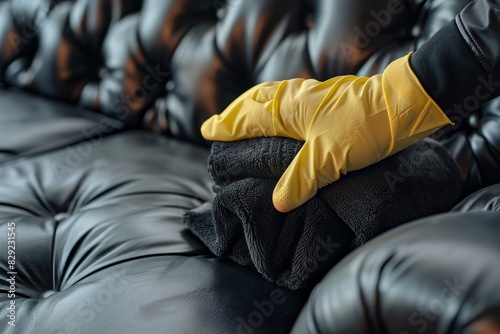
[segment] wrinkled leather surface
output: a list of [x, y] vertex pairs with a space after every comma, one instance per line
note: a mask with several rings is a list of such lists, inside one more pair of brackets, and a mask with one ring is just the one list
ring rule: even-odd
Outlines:
[[[488, 74], [500, 69], [500, 44], [498, 41], [497, 31], [500, 27], [500, 8], [497, 1], [493, 0], [481, 0], [466, 8], [457, 15], [455, 21], [465, 41], [468, 45], [481, 65]], [[495, 72], [495, 78], [499, 77]]]
[[[475, 109], [471, 107], [471, 102], [484, 100], [491, 94], [495, 96], [500, 93], [499, 85], [500, 81], [500, 40], [497, 35], [500, 28], [500, 6], [497, 1], [489, 0], [478, 0], [468, 6], [456, 16], [454, 21], [463, 40], [468, 47], [474, 61], [482, 67], [481, 75], [469, 73], [463, 77], [476, 90], [469, 96], [461, 96], [459, 102], [453, 105], [453, 110], [451, 118], [457, 124], [453, 127], [460, 130], [452, 132], [451, 136], [445, 140], [446, 144], [455, 157], [462, 171], [463, 185], [463, 195], [469, 194], [485, 186], [500, 182], [500, 173], [498, 173], [500, 164], [500, 124], [499, 113], [500, 99], [496, 99], [484, 106], [482, 112], [473, 114], [467, 121], [461, 118]], [[481, 95], [480, 87], [483, 91]], [[459, 104], [462, 108], [457, 108]]]
[[[65, 165], [67, 152], [62, 150], [0, 167], [0, 231], [6, 234], [8, 222], [15, 222], [17, 238], [16, 257], [17, 280], [16, 291], [17, 321], [15, 329], [2, 320], [1, 333], [235, 333], [239, 327], [238, 317], [248, 322], [249, 316], [259, 309], [253, 304], [269, 300], [273, 291], [278, 289], [282, 295], [272, 314], [260, 321], [258, 316], [253, 320], [259, 329], [268, 333], [285, 333], [291, 326], [305, 300], [305, 293], [288, 291], [268, 282], [253, 270], [242, 267], [230, 260], [214, 258], [202, 243], [191, 234], [182, 222], [184, 212], [197, 206], [211, 197], [211, 181], [206, 170], [207, 150], [173, 140], [158, 139], [143, 132], [133, 132], [113, 136], [97, 146], [74, 167], [56, 168]], [[7, 254], [3, 249], [0, 253], [0, 317], [6, 320], [8, 290], [6, 261]]]
[[[181, 222], [183, 213], [212, 197], [206, 167], [207, 149], [183, 141], [155, 137], [142, 131], [98, 135], [100, 121], [110, 116], [116, 119], [116, 129], [143, 127], [187, 141], [202, 143], [198, 127], [207, 117], [222, 110], [233, 99], [256, 82], [301, 76], [322, 79], [350, 72], [365, 75], [379, 73], [392, 60], [414, 50], [457, 14], [469, 0], [404, 0], [400, 10], [377, 33], [360, 40], [360, 32], [381, 22], [372, 15], [388, 9], [390, 0], [363, 1], [327, 0], [142, 0], [2, 0], [0, 6], [0, 229], [5, 232], [8, 221], [17, 222], [18, 317], [15, 331], [4, 322], [7, 310], [6, 253], [0, 250], [0, 332], [13, 333], [231, 333], [239, 332], [288, 333], [305, 301], [307, 292], [280, 291], [287, 302], [274, 305], [270, 316], [263, 316], [259, 308], [278, 289], [255, 273], [224, 259], [215, 259]], [[344, 309], [332, 316], [329, 302], [314, 309], [316, 319], [349, 320], [360, 309], [373, 317], [357, 317], [353, 323], [370, 328], [400, 324], [417, 302], [425, 303], [439, 287], [436, 277], [448, 262], [453, 275], [462, 257], [451, 258], [435, 241], [431, 223], [402, 244], [400, 256], [415, 253], [414, 276], [389, 271], [384, 289], [367, 289], [371, 294], [347, 294], [387, 278], [377, 274], [377, 268], [396, 248], [378, 244], [356, 257], [373, 259], [373, 271], [358, 277], [358, 259], [351, 268], [338, 269], [347, 274], [325, 299], [345, 288], [346, 298], [336, 300]], [[458, 129], [455, 154], [469, 192], [491, 182], [499, 169], [495, 155], [499, 148], [498, 109], [493, 102], [485, 112], [470, 121], [471, 127]], [[490, 224], [475, 231], [455, 229], [443, 238], [460, 253], [461, 242], [474, 260], [486, 249], [471, 247]], [[372, 313], [365, 296], [380, 298], [387, 307], [382, 315]], [[473, 265], [489, 265], [489, 254]], [[14, 87], [46, 97], [22, 93], [8, 87]], [[447, 322], [436, 322], [430, 325], [446, 326]], [[490, 238], [499, 232], [488, 230]]]
[[500, 184], [496, 184], [489, 187], [485, 188], [470, 195], [454, 207], [451, 211], [454, 212], [484, 211], [500, 211]]
[[476, 115], [463, 125], [461, 130], [442, 140], [441, 141], [453, 156], [459, 168], [462, 178], [462, 198], [482, 188], [500, 182], [500, 118], [491, 116], [481, 118]]
[[365, 333], [396, 334], [409, 333], [432, 334], [465, 333], [468, 326], [481, 317], [497, 316], [500, 309], [500, 293], [497, 287], [500, 280], [500, 267], [493, 264], [498, 262], [500, 226], [500, 212], [475, 212], [440, 215], [415, 222], [381, 236], [347, 257], [329, 273], [313, 292], [293, 329], [293, 334], [322, 333], [348, 333], [357, 334]]
[[[36, 95], [16, 90], [0, 90], [0, 163], [4, 163], [49, 150], [59, 148], [89, 140], [95, 143], [100, 143], [106, 136], [110, 135], [123, 128], [123, 124], [119, 121], [112, 119], [101, 114], [95, 113], [68, 105], [54, 100], [50, 100]], [[76, 149], [86, 155], [86, 145], [80, 145]]]
[[[116, 1], [94, 0], [61, 1], [57, 0], [11, 1], [0, 2], [0, 81], [95, 110], [123, 121], [125, 126], [134, 128], [144, 126], [154, 131], [197, 142], [203, 142], [198, 127], [207, 117], [220, 112], [236, 97], [258, 82], [299, 77], [324, 79], [343, 74], [371, 75], [382, 71], [389, 62], [417, 48], [468, 4], [470, 0], [378, 0], [374, 1], [356, 0], [347, 2], [339, 0], [258, 0], [254, 1], [230, 0], [122, 0]], [[492, 183], [488, 176], [491, 168], [498, 168], [500, 161], [491, 159], [491, 149], [500, 145], [497, 137], [485, 137], [482, 133], [497, 125], [484, 124], [479, 114], [474, 119], [478, 128], [459, 127], [449, 143], [463, 172], [464, 196], [481, 187]]]

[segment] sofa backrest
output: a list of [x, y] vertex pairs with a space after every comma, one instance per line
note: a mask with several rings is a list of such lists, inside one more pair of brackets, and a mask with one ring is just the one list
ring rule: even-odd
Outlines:
[[13, 0], [0, 2], [0, 81], [8, 85], [37, 92], [46, 96], [81, 105], [118, 118], [130, 127], [145, 127], [195, 142], [203, 142], [198, 127], [209, 116], [220, 112], [238, 95], [259, 82], [297, 77], [324, 79], [343, 74], [371, 75], [380, 72], [392, 60], [413, 51], [459, 12], [470, 0], [198, 0]]

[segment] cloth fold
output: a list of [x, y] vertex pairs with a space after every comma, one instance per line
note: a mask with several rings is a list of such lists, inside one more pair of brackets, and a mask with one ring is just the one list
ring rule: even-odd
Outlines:
[[194, 234], [203, 241], [215, 255], [230, 258], [242, 265], [253, 267], [268, 280], [291, 289], [299, 289], [315, 283], [331, 268], [353, 249], [387, 230], [412, 220], [451, 209], [458, 199], [460, 192], [460, 176], [457, 166], [447, 151], [437, 141], [426, 139], [370, 167], [344, 175], [340, 180], [319, 190], [316, 196], [300, 207], [288, 213], [279, 213], [272, 205], [272, 192], [278, 180], [304, 143], [288, 138], [270, 137], [231, 142], [214, 142], [208, 162], [208, 170], [214, 181], [215, 197], [213, 201], [186, 213], [184, 221]]

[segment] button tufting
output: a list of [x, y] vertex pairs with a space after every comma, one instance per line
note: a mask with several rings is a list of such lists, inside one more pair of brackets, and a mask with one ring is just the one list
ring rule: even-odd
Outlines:
[[38, 297], [38, 299], [45, 299], [51, 296], [56, 293], [58, 292], [54, 290], [46, 290], [48, 291], [43, 291]]
[[166, 89], [168, 92], [172, 92], [175, 88], [175, 86], [176, 86], [174, 81], [173, 80], [169, 80], [166, 84]]
[[415, 25], [412, 29], [411, 34], [413, 38], [417, 38], [421, 37], [421, 36], [423, 32], [422, 26], [418, 25]]
[[473, 114], [469, 119], [468, 121], [469, 125], [472, 129], [478, 129], [480, 128], [481, 120], [479, 115], [475, 114]]
[[54, 216], [54, 220], [58, 221], [58, 222], [68, 219], [70, 216], [70, 214], [68, 213], [59, 213]]
[[105, 67], [103, 67], [98, 70], [98, 75], [100, 79], [101, 77], [101, 79], [106, 77], [109, 76], [109, 72], [107, 68]]

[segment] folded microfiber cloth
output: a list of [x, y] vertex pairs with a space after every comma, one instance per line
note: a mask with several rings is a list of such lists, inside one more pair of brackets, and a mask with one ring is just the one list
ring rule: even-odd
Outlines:
[[300, 207], [288, 213], [280, 213], [272, 205], [272, 194], [277, 181], [302, 146], [302, 142], [287, 138], [271, 137], [232, 142], [214, 142], [208, 162], [208, 170], [215, 182], [214, 189], [216, 195], [212, 203], [207, 203], [185, 214], [185, 222], [194, 234], [203, 241], [215, 255], [230, 258], [240, 264], [253, 267], [267, 279], [290, 289], [299, 289], [315, 283], [334, 265], [353, 249], [385, 231], [412, 220], [451, 209], [458, 199], [460, 192], [460, 174], [455, 163], [447, 151], [437, 141], [426, 139], [370, 167], [344, 175], [341, 179], [319, 190], [316, 196]]

